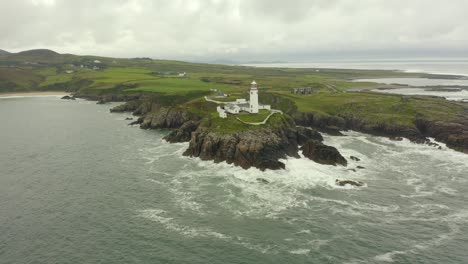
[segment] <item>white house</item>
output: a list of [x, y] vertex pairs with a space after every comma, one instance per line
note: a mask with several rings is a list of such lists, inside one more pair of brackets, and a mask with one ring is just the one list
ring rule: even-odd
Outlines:
[[179, 72], [178, 77], [187, 77], [187, 73], [185, 72], [181, 73], [180, 74]]
[[102, 62], [98, 60], [94, 60], [94, 63], [97, 64], [101, 63]]
[[258, 89], [257, 84], [254, 80], [251, 84], [251, 88], [249, 93], [250, 95], [250, 100], [248, 101], [245, 99], [237, 99], [233, 102], [227, 102], [222, 106], [218, 106], [217, 108], [220, 118], [228, 118], [226, 113], [233, 114], [238, 114], [242, 111], [248, 112], [252, 114], [257, 114], [261, 109], [270, 110], [272, 106], [268, 105], [260, 105], [258, 99]]

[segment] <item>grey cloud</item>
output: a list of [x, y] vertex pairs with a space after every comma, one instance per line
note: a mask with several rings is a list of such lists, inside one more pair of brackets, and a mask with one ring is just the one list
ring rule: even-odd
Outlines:
[[463, 0], [440, 1], [404, 0], [387, 1], [383, 0], [233, 0], [174, 0], [170, 1], [156, 0], [102, 0], [98, 1], [88, 0], [73, 1], [69, 0], [0, 0], [0, 48], [13, 51], [35, 48], [50, 48], [61, 52], [125, 57], [144, 56], [190, 60], [206, 60], [220, 58], [236, 60], [279, 59], [307, 59], [323, 56], [386, 56], [415, 54], [422, 56], [434, 56], [438, 54], [450, 54], [454, 56], [468, 56], [468, 16], [464, 15], [468, 7], [468, 2]]

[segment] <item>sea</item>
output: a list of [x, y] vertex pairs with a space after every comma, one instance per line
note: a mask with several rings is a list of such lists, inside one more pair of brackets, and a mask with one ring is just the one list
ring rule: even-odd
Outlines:
[[[286, 169], [277, 171], [244, 170], [225, 163], [216, 163], [182, 156], [188, 143], [169, 144], [162, 139], [167, 130], [144, 130], [128, 125], [130, 114], [110, 113], [109, 109], [117, 104], [98, 105], [94, 102], [82, 100], [70, 101], [51, 96], [0, 98], [0, 263], [267, 263], [468, 263], [468, 155], [451, 150], [441, 143], [442, 149], [404, 141], [396, 141], [351, 131], [342, 136], [324, 135], [325, 143], [338, 148], [349, 163], [347, 167], [317, 164], [303, 157], [285, 159]], [[364, 181], [365, 187], [335, 186], [336, 178]], [[260, 182], [256, 178], [267, 179], [268, 184]], [[358, 157], [360, 161], [350, 160], [350, 156]]]
[[[356, 82], [374, 82], [384, 84], [398, 84], [419, 87], [421, 88], [404, 88], [380, 90], [376, 89], [373, 91], [407, 95], [427, 95], [444, 97], [448, 100], [457, 101], [468, 101], [468, 58], [452, 59], [430, 58], [422, 59], [398, 59], [376, 60], [365, 60], [355, 61], [351, 60], [341, 61], [319, 61], [310, 63], [273, 63], [251, 64], [244, 64], [245, 66], [264, 67], [297, 68], [328, 69], [349, 69], [372, 70], [390, 70], [413, 73], [426, 73], [448, 75], [455, 75], [460, 77], [456, 79], [450, 78], [446, 79], [428, 78], [388, 78], [358, 79], [352, 80]], [[425, 86], [456, 87], [460, 88], [452, 91], [435, 91], [437, 90], [428, 91]], [[357, 90], [366, 89], [366, 87], [354, 89]]]

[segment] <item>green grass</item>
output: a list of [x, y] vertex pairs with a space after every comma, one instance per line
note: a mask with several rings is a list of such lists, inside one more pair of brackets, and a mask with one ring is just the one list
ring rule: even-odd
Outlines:
[[[52, 90], [65, 90], [72, 88], [80, 94], [111, 94], [118, 93], [151, 95], [155, 100], [168, 105], [183, 104], [194, 114], [201, 117], [209, 116], [210, 124], [220, 131], [234, 131], [238, 129], [253, 129], [249, 126], [241, 123], [231, 115], [225, 120], [218, 118], [215, 104], [204, 102], [203, 96], [215, 96], [209, 89], [218, 88], [232, 97], [215, 99], [221, 101], [230, 101], [240, 98], [248, 98], [248, 90], [253, 79], [259, 84], [261, 103], [271, 104], [287, 113], [302, 112], [311, 112], [324, 115], [353, 115], [371, 123], [389, 122], [401, 125], [414, 125], [415, 116], [423, 116], [432, 120], [451, 120], [463, 111], [462, 106], [440, 99], [413, 95], [410, 100], [403, 100], [402, 96], [369, 92], [351, 93], [345, 91], [357, 87], [371, 87], [377, 84], [368, 82], [363, 83], [352, 82], [351, 79], [403, 77], [429, 77], [426, 74], [379, 70], [307, 69], [265, 68], [220, 65], [164, 60], [107, 58], [94, 56], [52, 55], [42, 52], [0, 57], [0, 92], [15, 91]], [[290, 89], [297, 87], [311, 87], [314, 93], [310, 95], [295, 95], [290, 93]], [[257, 115], [238, 115], [247, 122], [258, 122], [263, 120], [264, 113]], [[155, 72], [188, 72], [188, 77], [156, 75]], [[84, 65], [90, 68], [95, 59], [101, 60], [100, 71], [77, 67], [72, 65]], [[284, 120], [275, 115], [271, 119], [271, 125]], [[64, 70], [74, 70], [72, 74], [66, 74]]]
[[[247, 115], [228, 115], [228, 117], [224, 119], [219, 117], [218, 112], [213, 112], [204, 120], [205, 124], [204, 125], [210, 128], [210, 131], [221, 134], [229, 134], [255, 129], [269, 128], [273, 128], [281, 126], [290, 126], [287, 115], [276, 114], [271, 117], [265, 125], [258, 126], [245, 124], [236, 119], [238, 117], [245, 121], [250, 118], [251, 122], [260, 122], [256, 119], [263, 116], [259, 116], [255, 117], [254, 115], [247, 117]], [[260, 121], [263, 121], [267, 115]]]
[[[172, 77], [162, 77], [157, 79], [136, 81], [130, 82], [132, 83], [139, 84], [137, 88], [130, 89], [126, 91], [152, 92], [155, 92], [172, 94], [177, 93], [184, 93], [192, 91], [208, 91], [213, 88], [213, 84], [208, 83], [201, 81], [197, 79], [186, 78]], [[229, 90], [229, 86], [225, 85], [216, 85], [217, 88], [224, 90]]]
[[284, 96], [294, 101], [298, 107], [298, 112], [311, 112], [326, 115], [354, 115], [370, 123], [378, 123], [387, 122], [400, 125], [413, 126], [417, 115], [422, 115], [434, 120], [450, 120], [454, 118], [463, 111], [462, 107], [454, 103], [445, 101], [446, 100], [421, 96], [405, 97], [399, 95], [385, 94], [370, 92], [355, 92], [351, 93], [339, 93], [323, 94], [301, 95], [284, 94]]
[[239, 119], [245, 122], [261, 122], [265, 120], [265, 118], [267, 118], [270, 113], [270, 111], [266, 110], [260, 110], [258, 114], [249, 114], [251, 113], [242, 112], [236, 116], [239, 118]]

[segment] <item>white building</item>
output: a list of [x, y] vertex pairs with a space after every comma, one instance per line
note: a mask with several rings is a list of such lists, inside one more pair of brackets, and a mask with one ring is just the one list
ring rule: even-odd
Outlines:
[[187, 73], [185, 72], [181, 73], [180, 74], [179, 72], [178, 77], [187, 77]]
[[272, 109], [270, 105], [260, 105], [258, 99], [258, 89], [257, 84], [254, 80], [251, 84], [251, 88], [249, 93], [250, 97], [249, 102], [245, 99], [237, 99], [233, 102], [227, 102], [222, 106], [217, 106], [217, 110], [221, 118], [227, 118], [227, 113], [232, 114], [238, 114], [242, 111], [248, 112], [252, 114], [256, 114], [263, 109], [268, 110]]

